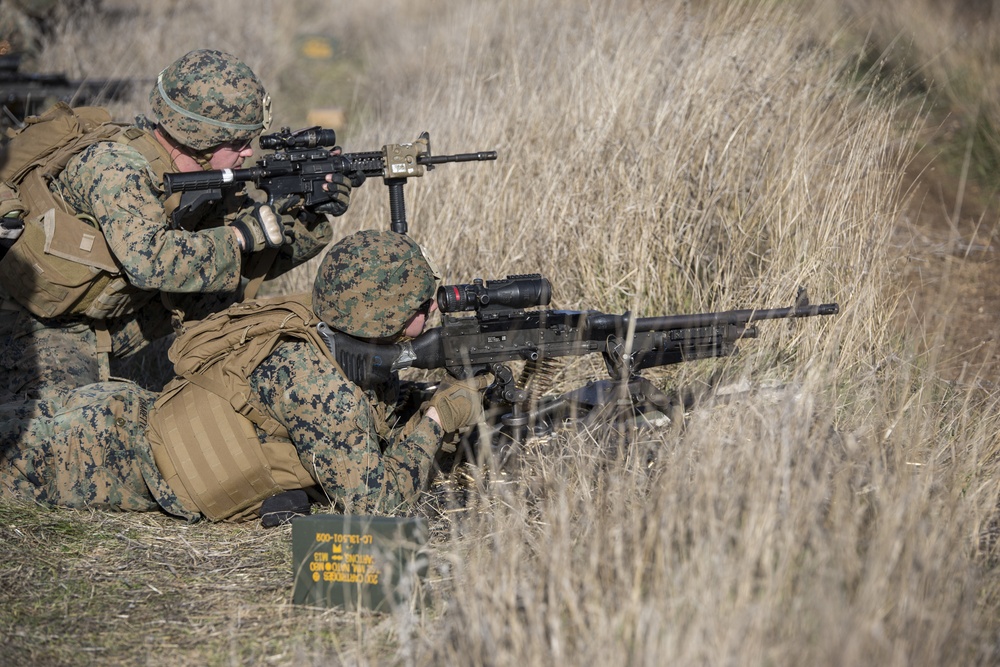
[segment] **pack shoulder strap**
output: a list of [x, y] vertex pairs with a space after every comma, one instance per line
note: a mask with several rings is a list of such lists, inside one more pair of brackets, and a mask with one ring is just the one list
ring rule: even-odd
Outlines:
[[[226, 358], [232, 365], [234, 352], [239, 351], [240, 358], [247, 359], [248, 349], [259, 354], [271, 336], [286, 334], [298, 337], [304, 336], [322, 342], [315, 330], [318, 320], [312, 312], [308, 294], [254, 300], [236, 304], [201, 320], [185, 324], [167, 353], [178, 375], [185, 375], [202, 370]], [[329, 357], [327, 347], [321, 344], [322, 352]]]
[[251, 396], [249, 376], [274, 350], [283, 339], [295, 339], [308, 341], [341, 370], [316, 329], [317, 319], [308, 305], [308, 294], [236, 304], [183, 330], [168, 352], [177, 375], [227, 400], [234, 410], [254, 423], [270, 436], [289, 437], [285, 428], [274, 420]]

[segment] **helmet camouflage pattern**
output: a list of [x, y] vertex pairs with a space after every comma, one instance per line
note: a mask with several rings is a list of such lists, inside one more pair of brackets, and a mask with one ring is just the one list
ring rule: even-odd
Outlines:
[[348, 236], [333, 246], [320, 265], [313, 288], [313, 309], [317, 316], [332, 327], [353, 336], [365, 338], [383, 338], [399, 333], [423, 303], [434, 296], [437, 276], [417, 243], [405, 235], [389, 231], [367, 230]]
[[196, 50], [188, 53], [161, 71], [151, 91], [149, 100], [154, 114], [161, 125], [179, 144], [201, 151], [230, 142], [249, 142], [270, 125], [270, 99], [259, 79], [247, 65], [232, 55], [216, 50]]

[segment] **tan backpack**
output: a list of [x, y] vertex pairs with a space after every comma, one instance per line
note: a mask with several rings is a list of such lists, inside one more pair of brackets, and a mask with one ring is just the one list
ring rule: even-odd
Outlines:
[[24, 127], [10, 134], [10, 140], [4, 148], [5, 157], [0, 167], [0, 180], [15, 186], [21, 182], [28, 171], [39, 166], [44, 176], [50, 179], [63, 170], [71, 157], [96, 142], [111, 140], [123, 125], [113, 122], [111, 116], [105, 109], [97, 107], [84, 107], [72, 108], [60, 101], [41, 115], [27, 117]]
[[[317, 320], [310, 307], [307, 295], [258, 300], [239, 304], [184, 327], [168, 352], [178, 377], [165, 386], [149, 415], [148, 436], [158, 469], [185, 508], [202, 513], [212, 520], [241, 520], [254, 515], [263, 500], [283, 490], [305, 488], [315, 483], [309, 471], [303, 467], [285, 429], [250, 397], [249, 375], [284, 339], [308, 340], [331, 358], [316, 329]], [[269, 436], [263, 444], [257, 437], [254, 424]]]
[[8, 208], [20, 208], [23, 212], [24, 231], [0, 262], [0, 277], [9, 295], [38, 317], [49, 318], [69, 313], [82, 314], [97, 318], [109, 317], [108, 300], [99, 298], [108, 293], [108, 286], [120, 275], [120, 270], [100, 230], [64, 207], [48, 189], [49, 182], [64, 169], [70, 159], [94, 143], [113, 140], [119, 135], [123, 126], [113, 122], [107, 111], [96, 107], [71, 108], [64, 103], [58, 103], [44, 114], [27, 118], [25, 127], [15, 132], [4, 149], [5, 154], [0, 174]]

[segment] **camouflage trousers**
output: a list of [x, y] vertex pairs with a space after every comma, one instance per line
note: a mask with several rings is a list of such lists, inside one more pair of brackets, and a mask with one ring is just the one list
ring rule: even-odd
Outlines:
[[[5, 294], [0, 285], [0, 404], [28, 400], [61, 400], [68, 391], [107, 379], [108, 375], [140, 380], [147, 386], [160, 386], [173, 375], [164, 352], [158, 355], [149, 345], [154, 341], [165, 339], [173, 333], [170, 311], [156, 301], [147, 304], [131, 315], [106, 322], [113, 347], [111, 356], [99, 354], [97, 335], [92, 321], [79, 318], [39, 319]], [[230, 305], [236, 300], [236, 295], [194, 294], [176, 300], [190, 319], [199, 319]], [[139, 352], [153, 351], [149, 358], [142, 358]]]
[[74, 388], [94, 383], [100, 379], [96, 335], [91, 327], [83, 321], [69, 322], [55, 326], [32, 316], [28, 311], [0, 295], [0, 392], [0, 402], [6, 403], [18, 400], [58, 400]]
[[[81, 318], [39, 319], [0, 292], [0, 403], [29, 400], [62, 400], [69, 391], [105, 380], [110, 376], [122, 374], [122, 358], [147, 348], [150, 342], [170, 335], [169, 313], [159, 307], [152, 307], [135, 316], [109, 322], [109, 333], [112, 342], [113, 356], [99, 354], [97, 336], [92, 322]], [[161, 374], [169, 370], [169, 364], [163, 359], [164, 368], [158, 370]], [[133, 377], [132, 373], [125, 373], [126, 377]]]
[[146, 414], [156, 395], [127, 382], [107, 382], [74, 390], [65, 401], [36, 400], [0, 405], [0, 497], [13, 497], [66, 507], [143, 511], [158, 510], [160, 506], [152, 490], [166, 487], [155, 466], [145, 432]]

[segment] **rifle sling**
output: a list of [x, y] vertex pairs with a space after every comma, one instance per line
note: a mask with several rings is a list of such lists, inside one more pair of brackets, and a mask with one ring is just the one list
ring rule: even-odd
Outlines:
[[255, 254], [248, 262], [247, 273], [249, 280], [244, 290], [243, 296], [243, 300], [249, 300], [255, 298], [260, 287], [268, 272], [272, 266], [277, 256], [278, 248], [268, 248]]

